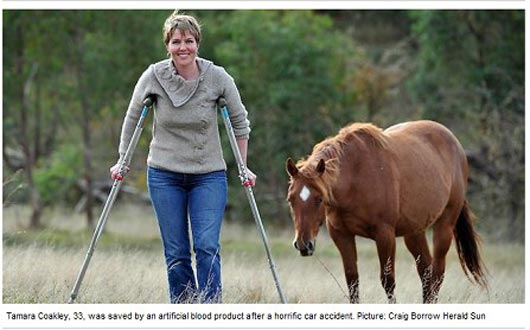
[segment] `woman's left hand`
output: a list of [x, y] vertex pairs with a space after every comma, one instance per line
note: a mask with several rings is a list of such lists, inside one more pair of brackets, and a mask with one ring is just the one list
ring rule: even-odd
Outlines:
[[248, 181], [245, 182], [244, 181], [243, 186], [247, 186], [254, 187], [256, 182], [257, 177], [251, 170], [247, 168], [246, 171], [247, 176], [248, 180]]

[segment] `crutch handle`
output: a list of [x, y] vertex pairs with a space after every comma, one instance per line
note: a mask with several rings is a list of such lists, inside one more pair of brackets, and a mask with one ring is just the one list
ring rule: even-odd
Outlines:
[[154, 103], [155, 99], [155, 95], [152, 94], [148, 96], [144, 99], [143, 104], [144, 106], [149, 107]]
[[219, 107], [222, 107], [220, 108], [227, 106], [227, 104], [226, 100], [222, 95], [220, 98], [219, 96], [218, 103]]

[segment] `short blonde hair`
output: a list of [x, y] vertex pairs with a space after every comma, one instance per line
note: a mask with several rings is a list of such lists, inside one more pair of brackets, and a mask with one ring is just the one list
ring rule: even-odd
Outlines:
[[201, 35], [201, 30], [200, 25], [196, 19], [192, 16], [183, 14], [179, 14], [178, 10], [175, 10], [165, 21], [163, 29], [163, 33], [165, 45], [168, 45], [169, 41], [177, 28], [181, 33], [189, 32], [193, 35], [198, 45], [200, 43]]

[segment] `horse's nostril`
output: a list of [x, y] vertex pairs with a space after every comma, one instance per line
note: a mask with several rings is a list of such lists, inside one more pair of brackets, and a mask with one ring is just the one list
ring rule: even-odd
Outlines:
[[312, 241], [308, 241], [306, 245], [308, 249], [308, 250], [313, 251], [314, 249], [314, 243]]
[[294, 241], [293, 244], [294, 248], [298, 250], [299, 250], [299, 247], [297, 241]]

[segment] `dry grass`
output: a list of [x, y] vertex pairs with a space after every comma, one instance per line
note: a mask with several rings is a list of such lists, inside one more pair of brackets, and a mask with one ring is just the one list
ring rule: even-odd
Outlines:
[[[22, 229], [25, 209], [12, 207], [3, 210], [4, 245], [3, 250], [3, 303], [66, 303], [87, 249], [91, 234], [82, 228], [82, 218], [59, 209], [48, 214], [47, 231], [29, 232]], [[164, 261], [156, 224], [149, 208], [119, 206], [110, 216], [106, 230], [97, 248], [79, 293], [78, 303], [167, 303], [167, 290]], [[347, 303], [342, 264], [335, 247], [324, 232], [319, 236], [316, 256], [301, 258], [291, 246], [291, 231], [279, 231], [268, 228], [268, 235], [277, 269], [285, 295], [290, 303]], [[262, 243], [254, 226], [244, 226], [227, 222], [222, 229], [224, 303], [278, 303], [279, 299]], [[489, 269], [490, 292], [482, 291], [467, 280], [459, 264], [453, 246], [448, 257], [446, 278], [441, 291], [440, 303], [524, 303], [524, 245], [494, 244], [484, 242], [483, 257]], [[374, 242], [364, 239], [358, 239], [361, 299], [363, 303], [386, 303], [386, 298], [378, 279], [379, 270]], [[405, 249], [403, 242], [399, 238], [396, 274], [398, 303], [421, 303], [421, 287], [412, 258]]]

